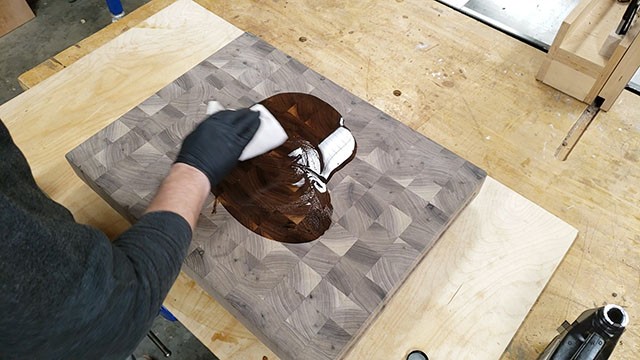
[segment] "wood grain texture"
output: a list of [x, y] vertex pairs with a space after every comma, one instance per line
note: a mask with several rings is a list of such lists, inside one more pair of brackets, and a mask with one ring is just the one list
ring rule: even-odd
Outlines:
[[[311, 94], [297, 93], [279, 93], [260, 102], [278, 121], [289, 137], [283, 144], [263, 155], [241, 162], [213, 189], [216, 199], [234, 218], [260, 236], [281, 242], [292, 243], [300, 243], [315, 240], [323, 234], [331, 225], [332, 207], [330, 194], [326, 190], [327, 179], [354, 158], [356, 145], [352, 135], [342, 124], [343, 119], [340, 113], [329, 104]], [[329, 171], [330, 164], [324, 163], [325, 156], [336, 149], [323, 145], [326, 155], [320, 146], [325, 141], [329, 142], [336, 135], [346, 135], [346, 140], [354, 141], [354, 149], [347, 149], [348, 153], [340, 166], [333, 170]]]
[[[509, 337], [518, 329], [522, 317], [527, 316], [501, 359], [534, 359], [555, 335], [555, 329], [564, 319], [573, 320], [586, 308], [612, 302], [625, 306], [632, 319], [638, 318], [640, 252], [637, 204], [640, 200], [636, 185], [640, 180], [640, 135], [634, 119], [640, 118], [640, 98], [625, 90], [609, 112], [599, 114], [576, 147], [568, 162], [554, 160], [554, 151], [583, 110], [585, 105], [533, 79], [543, 60], [545, 54], [433, 1], [407, 0], [400, 2], [356, 0], [323, 6], [307, 1], [269, 2], [246, 0], [227, 2], [201, 0], [200, 4], [237, 26], [255, 34], [408, 125], [489, 171], [492, 177], [510, 188], [496, 194], [496, 203], [517, 192], [579, 229], [579, 236], [553, 277], [541, 267], [539, 282], [529, 283], [531, 274], [519, 271], [522, 267], [497, 254], [495, 262], [516, 278], [498, 277], [470, 302], [512, 298], [514, 304], [539, 295], [536, 285], [549, 281], [533, 307], [497, 327], [490, 323], [444, 323], [441, 331], [450, 332], [453, 345], [468, 342], [471, 336], [491, 342], [498, 335]], [[189, 53], [193, 46], [175, 52], [166, 50], [182, 46], [194, 35], [203, 47], [216, 41], [218, 28], [192, 20], [203, 14], [177, 14], [162, 25], [144, 27], [104, 45], [109, 57], [97, 51], [88, 55], [92, 68], [78, 76], [73, 65], [59, 74], [67, 81], [41, 84], [45, 89], [27, 92], [0, 107], [0, 115], [26, 154], [38, 182], [52, 198], [70, 208], [77, 220], [97, 227], [114, 236], [125, 228], [127, 223], [74, 175], [64, 159], [64, 154], [144, 99], [117, 95], [123, 85], [149, 96], [178, 76], [167, 73], [166, 66], [182, 65], [181, 74], [204, 59]], [[276, 356], [186, 275], [181, 274], [166, 302], [194, 334], [222, 359], [274, 359]], [[610, 359], [635, 359], [640, 352], [640, 335], [633, 321]], [[500, 254], [521, 242], [535, 245], [544, 226], [525, 229], [501, 248]], [[473, 212], [482, 223], [495, 224], [497, 232], [515, 225], [510, 216], [483, 217], [484, 212]], [[389, 303], [384, 314], [401, 316], [416, 296], [429, 299], [428, 293], [411, 293], [404, 303]], [[406, 335], [409, 346], [421, 346], [430, 339], [418, 321]], [[60, 106], [72, 95], [89, 91], [93, 100], [74, 107]], [[378, 330], [390, 335], [398, 325], [392, 319], [362, 336], [377, 336]], [[516, 294], [490, 290], [495, 287], [508, 288], [509, 280], [514, 284], [530, 284]], [[96, 110], [101, 101], [125, 110], [108, 116]], [[469, 271], [482, 273], [483, 267], [460, 271], [450, 265], [450, 277], [467, 276]], [[393, 349], [382, 336], [377, 339], [380, 358]], [[461, 358], [478, 359], [481, 354], [472, 346]], [[174, 26], [181, 22], [198, 30], [186, 31]], [[467, 239], [475, 237], [475, 227], [469, 226]], [[139, 76], [141, 68], [149, 70], [144, 82]], [[544, 244], [540, 256], [556, 256], [552, 251], [544, 252]], [[542, 259], [530, 258], [532, 268]], [[484, 358], [497, 359], [500, 351]], [[401, 96], [393, 96], [394, 89], [402, 90]], [[433, 251], [443, 244], [448, 230]], [[40, 105], [43, 98], [55, 100]], [[153, 42], [155, 31], [161, 41]], [[425, 271], [422, 263], [415, 273]], [[532, 202], [522, 199], [522, 207]], [[487, 201], [479, 195], [474, 201]], [[310, 15], [292, 17], [290, 13]], [[406, 295], [398, 291], [396, 299]]]
[[35, 17], [26, 0], [4, 0], [0, 5], [0, 37], [6, 34]]
[[640, 39], [637, 34], [636, 37], [630, 45], [622, 58], [611, 74], [610, 78], [606, 82], [598, 95], [605, 100], [604, 101], [601, 107], [603, 110], [608, 111], [615, 102], [639, 68], [640, 64]]
[[18, 81], [21, 87], [25, 90], [30, 88], [38, 84], [64, 68], [74, 63], [85, 55], [90, 53], [112, 40], [117, 36], [137, 26], [142, 23], [148, 18], [176, 1], [174, 0], [153, 0], [141, 6], [118, 21], [110, 24], [96, 33], [50, 58], [33, 68], [25, 72], [18, 77]]
[[222, 206], [205, 208], [201, 214], [185, 264], [189, 273], [223, 305], [283, 359], [336, 359], [345, 354], [457, 215], [479, 190], [486, 175], [482, 170], [424, 137], [253, 35], [243, 34], [69, 153], [68, 160], [84, 180], [122, 214], [132, 220], [141, 216], [175, 157], [183, 139], [205, 115], [206, 103], [214, 99], [227, 108], [246, 107], [281, 92], [303, 92], [316, 96], [336, 108], [359, 145], [354, 159], [332, 177], [327, 185], [334, 202], [331, 226], [317, 241], [297, 244], [283, 244], [260, 236], [240, 223]]
[[[526, 294], [541, 292], [546, 284], [546, 274], [553, 272], [576, 236], [578, 231], [491, 178], [487, 178], [479, 194], [460, 215], [425, 258], [423, 263], [439, 265], [425, 267], [424, 271], [414, 273], [410, 276], [387, 306], [402, 310], [383, 312], [350, 354], [349, 359], [404, 359], [411, 349], [423, 349], [431, 359], [497, 359], [512, 338], [511, 329], [514, 323], [522, 322], [535, 300]], [[487, 326], [493, 327], [491, 341], [477, 334]], [[532, 231], [540, 242], [525, 241]], [[505, 223], [499, 219], [511, 219]], [[514, 237], [522, 241], [513, 242]]]

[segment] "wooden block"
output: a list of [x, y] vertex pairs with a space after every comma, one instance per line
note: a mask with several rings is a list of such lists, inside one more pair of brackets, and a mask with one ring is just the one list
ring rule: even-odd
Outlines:
[[[244, 34], [183, 75], [68, 154], [71, 165], [88, 183], [123, 215], [136, 220], [144, 211], [176, 155], [182, 140], [205, 116], [207, 102], [214, 99], [227, 108], [246, 107], [280, 92], [301, 92], [317, 96], [336, 109], [358, 144], [355, 158], [333, 176], [327, 186], [333, 207], [330, 228], [316, 241], [297, 244], [283, 244], [263, 237], [242, 224], [221, 205], [204, 208], [185, 264], [190, 274], [219, 302], [283, 359], [338, 359], [347, 352], [457, 215], [479, 190], [485, 176], [483, 171], [429, 140], [253, 35]], [[289, 133], [290, 140], [282, 146], [296, 146], [296, 133]], [[261, 161], [257, 157], [242, 164], [247, 169]], [[261, 196], [277, 185], [270, 184], [256, 191]], [[303, 115], [301, 102], [299, 113], [309, 122], [313, 115]], [[291, 207], [289, 202], [274, 207]], [[280, 213], [272, 209], [272, 218]], [[263, 218], [261, 228], [268, 229]]]
[[592, 103], [605, 85], [632, 43], [640, 31], [640, 25], [635, 24], [623, 38], [610, 35], [616, 28], [626, 8], [626, 4], [619, 3], [614, 0], [599, 1], [593, 0], [582, 0], [567, 17], [561, 26], [548, 53], [547, 57], [536, 78], [549, 85], [575, 98], [588, 104]]
[[615, 50], [620, 43], [624, 36], [619, 35], [613, 32], [608, 35], [599, 52], [600, 55], [608, 59], [612, 56]]
[[3, 0], [0, 4], [0, 37], [6, 34], [35, 17], [33, 12], [25, 0]]
[[578, 19], [570, 27], [560, 46], [562, 48], [577, 56], [604, 68], [609, 60], [599, 54], [599, 51], [605, 40], [611, 32], [615, 29], [625, 10], [627, 4], [618, 4], [616, 0], [607, 0], [603, 1], [591, 0], [584, 0], [582, 1], [590, 4], [579, 14]]
[[596, 79], [561, 62], [552, 60], [545, 74], [543, 82], [567, 94], [569, 94], [575, 98], [585, 102], [589, 91], [595, 83]]

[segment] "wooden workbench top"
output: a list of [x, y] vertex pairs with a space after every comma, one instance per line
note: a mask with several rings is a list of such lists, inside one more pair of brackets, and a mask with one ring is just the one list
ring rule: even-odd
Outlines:
[[[571, 125], [584, 109], [584, 105], [536, 81], [534, 76], [543, 60], [542, 53], [435, 2], [413, 1], [380, 2], [362, 1], [324, 3], [322, 7], [311, 2], [255, 2], [244, 0], [223, 3], [203, 0], [198, 2], [237, 27], [253, 33], [391, 115], [488, 171], [489, 175], [576, 227], [580, 235], [509, 346], [504, 357], [510, 359], [534, 358], [555, 335], [555, 329], [564, 320], [572, 320], [585, 309], [611, 302], [624, 306], [631, 316], [631, 325], [614, 353], [613, 359], [632, 359], [640, 353], [640, 333], [635, 325], [640, 292], [640, 196], [636, 188], [640, 175], [639, 127], [633, 122], [640, 117], [640, 98], [625, 91], [609, 112], [598, 115], [567, 161], [561, 163], [552, 156]], [[189, 327], [194, 332], [219, 329], [209, 340], [227, 354], [235, 354], [234, 349], [260, 347], [237, 327], [227, 328], [215, 308], [203, 307], [206, 296], [188, 278], [180, 277], [168, 301], [195, 315]], [[46, 191], [69, 200], [65, 204], [83, 216], [78, 220], [98, 226], [114, 235], [126, 227], [125, 221], [113, 226], [114, 213], [104, 205], [88, 207], [83, 204], [97, 204], [97, 199], [74, 198], [63, 177], [45, 178], [39, 175], [52, 171], [50, 165], [34, 169], [35, 176]], [[102, 127], [98, 124], [71, 125], [63, 123], [51, 130], [67, 136], [63, 145], [33, 138], [24, 130], [15, 141], [32, 146], [24, 149], [30, 161], [43, 161], [39, 154], [53, 147], [69, 150]], [[9, 119], [9, 129], [20, 127], [20, 114], [43, 107], [54, 96], [43, 91], [31, 99], [43, 102], [25, 107], [20, 97], [0, 107], [0, 118]], [[82, 108], [84, 94], [67, 94], [69, 102], [51, 107]], [[128, 109], [112, 108], [107, 104], [93, 110], [114, 118]], [[195, 43], [188, 47], [189, 56], [207, 56], [212, 49], [199, 47]], [[139, 69], [146, 72], [152, 86], [160, 87], [152, 73], [153, 63]], [[151, 94], [133, 94], [121, 88], [135, 105]], [[164, 70], [167, 78], [181, 74], [179, 66], [170, 65]], [[154, 0], [146, 7], [154, 11], [168, 4], [169, 0]], [[111, 65], [132, 70], [137, 68], [133, 62]], [[160, 27], [154, 36], [163, 36]], [[94, 92], [100, 93], [108, 90], [96, 88]]]

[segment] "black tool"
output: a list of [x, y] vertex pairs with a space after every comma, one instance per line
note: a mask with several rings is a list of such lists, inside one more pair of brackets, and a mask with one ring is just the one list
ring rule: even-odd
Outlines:
[[429, 360], [429, 359], [425, 353], [419, 350], [413, 350], [407, 355], [406, 360]]
[[640, 5], [638, 0], [630, 1], [616, 30], [616, 34], [621, 35], [625, 35], [628, 31], [638, 10], [639, 5]]
[[606, 306], [585, 311], [570, 325], [566, 320], [558, 330], [560, 334], [555, 337], [537, 360], [604, 360], [609, 358], [629, 321], [627, 313], [622, 307], [612, 304]]
[[147, 336], [158, 348], [163, 354], [166, 357], [170, 357], [172, 353], [171, 350], [166, 347], [153, 331], [150, 330], [147, 335]]

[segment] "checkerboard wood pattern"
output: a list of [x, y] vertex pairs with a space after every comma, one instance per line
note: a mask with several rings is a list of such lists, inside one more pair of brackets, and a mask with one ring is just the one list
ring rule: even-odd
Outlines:
[[356, 157], [328, 182], [333, 210], [331, 227], [317, 240], [308, 243], [286, 244], [264, 238], [245, 228], [221, 206], [210, 205], [202, 211], [185, 264], [185, 270], [205, 289], [283, 359], [334, 360], [344, 355], [457, 215], [479, 190], [486, 175], [482, 170], [428, 139], [253, 35], [245, 33], [70, 152], [66, 157], [78, 174], [117, 210], [132, 221], [140, 217], [177, 154], [182, 140], [205, 116], [206, 102], [216, 100], [230, 108], [246, 107], [280, 92], [299, 92], [312, 94], [327, 102], [340, 112], [358, 144]]

